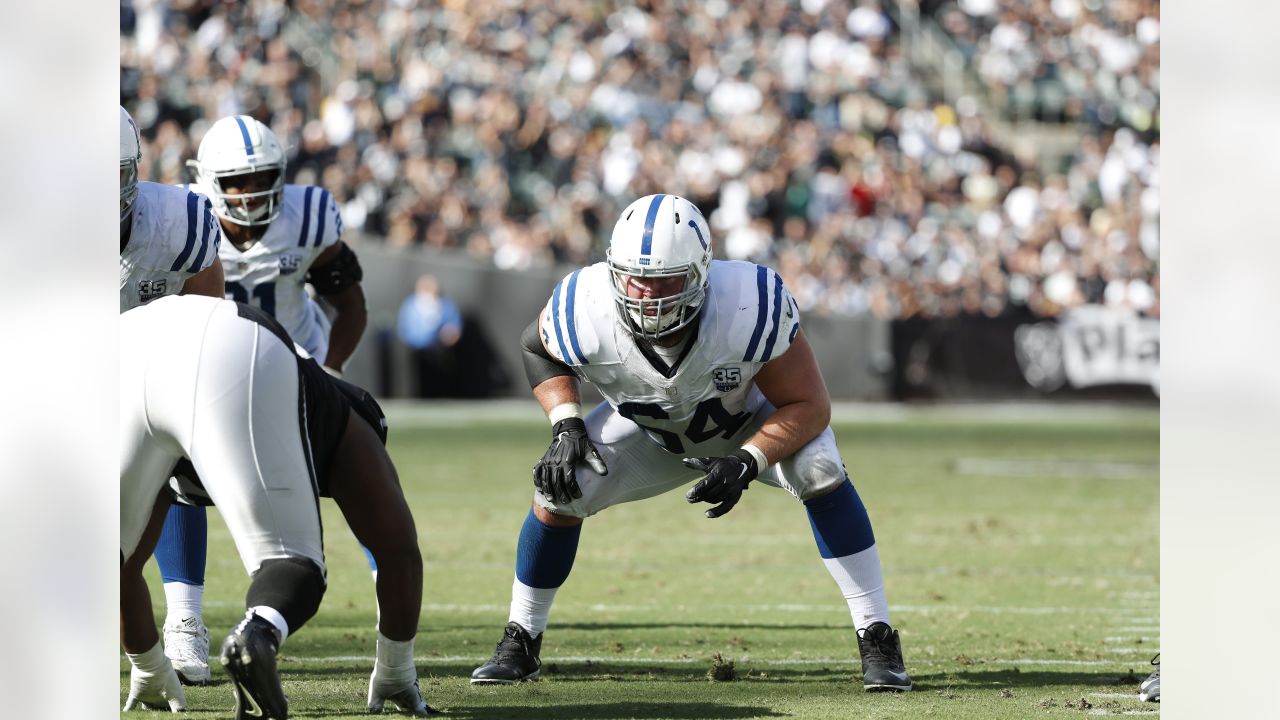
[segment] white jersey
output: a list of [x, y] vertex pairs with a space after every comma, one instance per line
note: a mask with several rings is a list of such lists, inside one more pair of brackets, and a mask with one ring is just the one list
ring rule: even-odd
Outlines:
[[309, 295], [305, 286], [307, 274], [317, 257], [341, 239], [342, 224], [337, 205], [328, 191], [316, 186], [285, 185], [281, 213], [270, 225], [261, 239], [243, 253], [230, 242], [223, 243], [219, 251], [224, 271], [227, 298], [256, 306], [273, 316], [310, 356], [323, 364], [328, 349], [330, 322], [320, 306]]
[[188, 278], [212, 265], [218, 255], [222, 234], [208, 198], [199, 193], [167, 185], [144, 181], [138, 183], [138, 194], [132, 210], [132, 226], [128, 241], [120, 253], [120, 313], [161, 297], [180, 293]]
[[615, 308], [610, 271], [605, 263], [598, 263], [568, 275], [556, 287], [544, 311], [540, 332], [551, 355], [573, 368], [580, 378], [594, 384], [617, 413], [643, 427], [650, 439], [676, 455], [697, 455], [695, 447], [712, 440], [716, 446], [739, 436], [766, 401], [752, 380], [766, 362], [785, 353], [800, 328], [798, 307], [779, 276], [768, 268], [741, 261], [712, 261], [709, 271], [709, 286], [692, 343], [670, 377], [655, 367], [640, 349], [630, 331], [622, 325]]

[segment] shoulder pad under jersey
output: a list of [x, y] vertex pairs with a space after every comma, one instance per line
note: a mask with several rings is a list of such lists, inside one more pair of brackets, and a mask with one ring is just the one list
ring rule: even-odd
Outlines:
[[715, 305], [716, 325], [726, 362], [764, 363], [785, 353], [799, 331], [800, 321], [798, 306], [776, 272], [764, 266], [738, 261], [713, 261], [709, 275], [710, 290], [709, 301]]
[[285, 220], [296, 235], [296, 247], [305, 248], [324, 248], [335, 244], [341, 237], [343, 226], [336, 202], [329, 191], [317, 186], [303, 186], [287, 184], [284, 190], [284, 197], [281, 215], [275, 222]]
[[614, 337], [615, 313], [608, 268], [604, 263], [597, 263], [569, 274], [558, 283], [543, 311], [540, 332], [544, 344], [555, 358], [567, 365], [576, 366], [616, 362], [619, 356]]
[[196, 274], [216, 261], [222, 237], [220, 226], [212, 210], [212, 204], [203, 194], [183, 187], [143, 181], [139, 183], [139, 205], [134, 217], [134, 226], [130, 243], [139, 242], [147, 246], [142, 255], [145, 264], [156, 269]]

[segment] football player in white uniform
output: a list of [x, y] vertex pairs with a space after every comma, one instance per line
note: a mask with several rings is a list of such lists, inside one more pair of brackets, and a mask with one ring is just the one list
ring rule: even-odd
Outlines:
[[[223, 298], [224, 288], [223, 268], [217, 259], [222, 239], [221, 228], [213, 214], [211, 201], [199, 192], [163, 184], [137, 181], [141, 152], [137, 124], [122, 106], [120, 110], [120, 211], [120, 313], [169, 294], [195, 294]], [[165, 624], [177, 634], [169, 644], [175, 665], [186, 679], [200, 684], [209, 680], [207, 631], [200, 622], [177, 610], [183, 616]], [[204, 570], [204, 542], [184, 565], [173, 557], [182, 558], [185, 548], [170, 544], [163, 555], [162, 567], [186, 567], [180, 577], [195, 584], [165, 583], [170, 608], [181, 608], [186, 598], [202, 589]], [[174, 505], [166, 525], [166, 535], [182, 533], [205, 537], [206, 515], [204, 508]]]
[[[212, 125], [202, 139], [196, 159], [188, 162], [195, 175], [198, 190], [210, 198], [227, 241], [219, 250], [226, 281], [227, 298], [255, 305], [274, 317], [313, 358], [332, 371], [339, 372], [354, 351], [367, 323], [361, 268], [354, 253], [342, 240], [342, 220], [332, 195], [322, 187], [285, 184], [286, 154], [269, 127], [249, 116], [224, 117]], [[307, 292], [307, 283], [336, 313], [331, 324], [324, 310]]]
[[[126, 711], [140, 704], [181, 711], [185, 705], [184, 690], [158, 639], [143, 569], [160, 532], [173, 493], [218, 504], [251, 580], [246, 599], [247, 613], [222, 644], [221, 661], [234, 682], [237, 718], [287, 718], [288, 709], [275, 662], [281, 644], [316, 613], [327, 585], [318, 498], [333, 497], [357, 538], [377, 556], [383, 567], [378, 579], [380, 613], [375, 666], [370, 680], [367, 709], [380, 713], [387, 701], [419, 717], [432, 713], [419, 692], [413, 650], [421, 604], [422, 564], [414, 522], [385, 447], [385, 418], [368, 393], [327, 375], [314, 360], [295, 353], [293, 342], [279, 324], [257, 308], [220, 299], [174, 296], [128, 312], [120, 317], [120, 384], [121, 638], [132, 667]], [[166, 490], [175, 471], [180, 478]]]
[[[355, 255], [341, 239], [342, 222], [331, 194], [323, 188], [285, 184], [285, 152], [269, 127], [249, 116], [230, 116], [213, 123], [202, 140], [195, 160], [189, 162], [197, 181], [194, 187], [212, 200], [213, 211], [227, 240], [219, 248], [227, 298], [254, 305], [276, 319], [308, 354], [337, 376], [354, 350], [366, 325], [367, 316], [361, 282], [362, 272]], [[166, 594], [165, 648], [184, 681], [201, 685], [211, 677], [208, 662], [208, 634], [201, 615], [207, 545], [207, 521], [204, 508], [174, 505], [156, 551]], [[335, 312], [332, 325], [323, 308], [308, 294], [309, 283]]]
[[[605, 261], [572, 273], [557, 285], [547, 305], [522, 337], [525, 365], [534, 393], [553, 424], [552, 444], [534, 468], [535, 500], [520, 533], [509, 621], [492, 659], [472, 673], [472, 684], [513, 683], [539, 676], [541, 642], [554, 596], [571, 571], [583, 519], [615, 504], [644, 499], [692, 482], [687, 501], [713, 503], [706, 516], [713, 519], [731, 511], [753, 479], [786, 490], [804, 504], [820, 554], [849, 605], [861, 656], [866, 690], [911, 690], [897, 631], [890, 627], [879, 558], [868, 515], [846, 473], [829, 424], [830, 401], [813, 353], [800, 327], [798, 308], [776, 272], [745, 262], [712, 261], [710, 229], [698, 208], [682, 197], [653, 194], [626, 207], [614, 229]], [[606, 399], [583, 419], [580, 408], [579, 381], [592, 382]]]
[[199, 294], [222, 298], [224, 290], [223, 270], [217, 260], [222, 235], [212, 213], [209, 199], [198, 193], [167, 185], [138, 180], [141, 149], [137, 126], [127, 111], [120, 107], [120, 313], [160, 297], [173, 294]]

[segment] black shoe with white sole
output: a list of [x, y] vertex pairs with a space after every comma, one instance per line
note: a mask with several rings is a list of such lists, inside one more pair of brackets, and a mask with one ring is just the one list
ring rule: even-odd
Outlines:
[[863, 684], [865, 690], [875, 692], [883, 691], [894, 692], [908, 691], [912, 689], [912, 682], [905, 669], [898, 632], [885, 623], [877, 622], [857, 632], [863, 672]]
[[539, 657], [542, 635], [534, 638], [517, 622], [509, 622], [492, 658], [484, 665], [476, 669], [471, 676], [471, 684], [511, 684], [535, 679], [539, 676], [541, 663]]
[[278, 632], [272, 624], [250, 612], [231, 632], [221, 647], [221, 663], [232, 678], [236, 699], [235, 720], [288, 720], [288, 702], [283, 692], [276, 664], [276, 658], [280, 641]]

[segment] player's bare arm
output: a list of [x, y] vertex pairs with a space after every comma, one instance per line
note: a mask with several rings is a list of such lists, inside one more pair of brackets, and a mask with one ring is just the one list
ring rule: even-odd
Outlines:
[[148, 523], [133, 554], [127, 559], [122, 557], [120, 576], [120, 641], [131, 662], [130, 689], [123, 709], [127, 711], [136, 708], [159, 710], [167, 708], [174, 712], [186, 709], [185, 692], [172, 665], [163, 653], [153, 614], [149, 589], [143, 573], [143, 569], [159, 538], [170, 501], [168, 493], [159, 493]]
[[[323, 251], [317, 258], [310, 273], [317, 291], [336, 311], [330, 334], [329, 346], [324, 365], [333, 370], [340, 370], [354, 352], [367, 324], [368, 316], [365, 298], [360, 281], [362, 274], [353, 252], [341, 240]], [[320, 278], [327, 279], [316, 282]]]
[[157, 498], [150, 520], [134, 553], [128, 559], [122, 559], [121, 572], [121, 616], [120, 620], [121, 644], [127, 653], [142, 653], [160, 641], [152, 610], [151, 599], [143, 572], [143, 568], [150, 557], [158, 540], [166, 513], [171, 501], [168, 494], [162, 492]]
[[212, 264], [187, 279], [180, 292], [181, 295], [203, 295], [220, 299], [224, 297], [224, 273], [221, 263], [215, 260]]
[[820, 434], [830, 424], [831, 406], [827, 389], [811, 347], [802, 329], [784, 354], [767, 362], [754, 378], [757, 388], [777, 409], [747, 442], [760, 450], [770, 465], [789, 457]]

